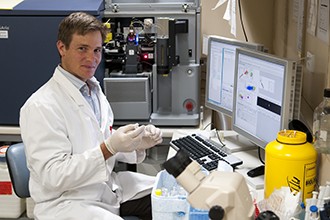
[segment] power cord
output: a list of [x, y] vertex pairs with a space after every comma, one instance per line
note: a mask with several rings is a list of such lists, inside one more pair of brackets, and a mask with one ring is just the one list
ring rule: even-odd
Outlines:
[[[219, 141], [221, 145], [221, 147], [225, 147], [226, 146], [222, 141], [222, 140], [219, 135], [218, 131], [215, 129], [215, 131], [217, 138]], [[204, 130], [208, 127], [212, 125], [215, 125], [211, 122], [205, 126], [202, 130]]]
[[238, 0], [238, 4], [239, 10], [240, 21], [244, 35], [246, 42], [248, 42], [247, 33], [246, 35], [245, 27], [243, 23], [242, 14], [241, 4], [241, 0]]
[[261, 155], [261, 147], [258, 147], [258, 155], [259, 159], [262, 164], [266, 164], [265, 163]]
[[[222, 142], [222, 139], [219, 135], [218, 131], [217, 130], [215, 132], [218, 140], [219, 140], [220, 145], [221, 143], [221, 147], [225, 147], [226, 145], [226, 144]], [[265, 163], [261, 155], [261, 147], [258, 147], [258, 157], [261, 163], [264, 164], [265, 164]], [[204, 130], [208, 127], [212, 125], [215, 125], [211, 122], [205, 126], [202, 130]]]

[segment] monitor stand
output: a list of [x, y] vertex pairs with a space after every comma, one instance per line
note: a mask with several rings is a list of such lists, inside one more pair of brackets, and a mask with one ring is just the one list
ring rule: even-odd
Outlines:
[[219, 137], [222, 138], [222, 142], [225, 144], [225, 148], [228, 153], [232, 153], [241, 151], [245, 151], [255, 149], [257, 149], [257, 146], [248, 139], [238, 134], [234, 131], [230, 130], [227, 130], [223, 131], [219, 131]]

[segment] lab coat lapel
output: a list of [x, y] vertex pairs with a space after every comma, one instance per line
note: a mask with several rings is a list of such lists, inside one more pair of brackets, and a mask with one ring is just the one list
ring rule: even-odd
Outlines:
[[97, 130], [99, 130], [98, 123], [96, 119], [95, 115], [87, 102], [81, 93], [65, 76], [56, 69], [53, 76], [55, 81], [57, 81], [59, 84], [79, 107], [82, 111], [92, 119], [93, 123], [93, 124]]
[[110, 107], [109, 109], [109, 103], [105, 96], [101, 90], [99, 90], [99, 92], [98, 96], [100, 100], [100, 104], [101, 118], [101, 129], [103, 130], [107, 130], [110, 128], [108, 127], [113, 125], [113, 113], [111, 109]]
[[76, 102], [78, 106], [83, 106], [88, 104], [78, 89], [57, 69], [56, 69], [53, 76], [55, 81], [59, 84], [60, 87], [65, 90], [68, 95]]
[[[103, 131], [109, 129], [109, 119], [110, 121], [110, 125], [114, 124], [113, 123], [113, 114], [111, 110], [109, 107], [108, 101], [102, 91], [98, 81], [97, 81], [95, 77], [94, 77], [90, 79], [93, 83], [98, 84], [97, 95], [99, 99], [101, 116], [101, 130]], [[110, 112], [108, 112], [109, 110], [110, 109]]]

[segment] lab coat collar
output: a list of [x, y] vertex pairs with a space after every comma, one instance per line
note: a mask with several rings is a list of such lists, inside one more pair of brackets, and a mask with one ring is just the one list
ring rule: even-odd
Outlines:
[[62, 87], [63, 87], [79, 106], [83, 106], [87, 104], [86, 100], [84, 98], [80, 92], [72, 82], [64, 76], [62, 72], [57, 68], [56, 68], [54, 73], [53, 76], [54, 80]]
[[80, 90], [82, 87], [86, 85], [86, 82], [83, 81], [74, 75], [62, 68], [61, 65], [58, 65], [56, 69], [57, 69], [72, 83], [76, 88]]
[[99, 86], [100, 84], [95, 77], [91, 77], [93, 78], [87, 80], [87, 82], [85, 82], [75, 76], [61, 67], [61, 65], [58, 65], [56, 69], [57, 70], [69, 80], [77, 89], [81, 91], [82, 87], [88, 84], [93, 87], [96, 88], [97, 92], [101, 92], [99, 90], [100, 87]]
[[[79, 89], [78, 90], [74, 84], [73, 86], [72, 82], [64, 76], [58, 68], [56, 68], [53, 75], [53, 79], [65, 90], [66, 90], [68, 95], [76, 102], [78, 106], [82, 107], [87, 114], [92, 118], [94, 119], [95, 124], [99, 127], [97, 120], [92, 110], [89, 106], [89, 105], [81, 93]], [[101, 129], [105, 129], [106, 125], [106, 121], [107, 121], [104, 114], [105, 113], [103, 109], [107, 107], [104, 106], [105, 102], [100, 101], [100, 107], [102, 120], [101, 118]], [[94, 76], [90, 80], [91, 82], [99, 84], [99, 83]], [[101, 92], [99, 88], [100, 88], [99, 86], [98, 91]], [[99, 99], [103, 98], [101, 95]]]

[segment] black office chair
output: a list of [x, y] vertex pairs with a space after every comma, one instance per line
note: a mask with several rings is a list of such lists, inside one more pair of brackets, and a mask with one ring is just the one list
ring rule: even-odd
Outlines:
[[[16, 144], [10, 145], [6, 152], [6, 160], [9, 173], [15, 194], [19, 197], [22, 198], [28, 198], [30, 197], [29, 186], [29, 179], [30, 173], [27, 167], [26, 160], [26, 158], [24, 148], [24, 144], [22, 143], [18, 143]], [[138, 220], [138, 218], [134, 216], [125, 216], [121, 218], [123, 218], [126, 220]]]

